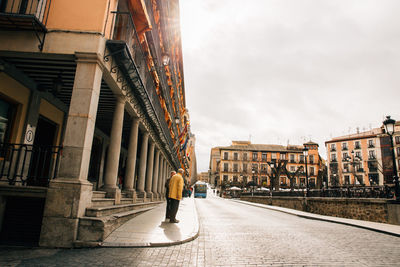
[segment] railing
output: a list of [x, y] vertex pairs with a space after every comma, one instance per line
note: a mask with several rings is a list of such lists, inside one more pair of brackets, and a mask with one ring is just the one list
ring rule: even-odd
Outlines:
[[[385, 187], [343, 187], [339, 188], [319, 189], [309, 189], [309, 197], [315, 197], [338, 198], [379, 198], [392, 199], [394, 195], [393, 188]], [[279, 197], [304, 197], [306, 193], [306, 188], [302, 188], [300, 189], [295, 189], [291, 190], [287, 189], [280, 191], [272, 191], [272, 196]], [[253, 193], [254, 196], [271, 196], [270, 191], [259, 191], [255, 190]], [[250, 192], [242, 192], [241, 195], [244, 196], [250, 196], [253, 194]]]
[[0, 1], [0, 13], [18, 15], [18, 16], [25, 15], [30, 15], [38, 19], [41, 23], [45, 24], [47, 20], [49, 9], [48, 7], [50, 6], [51, 0], [14, 0], [10, 1]]
[[[132, 81], [136, 87], [141, 79], [144, 89], [144, 96], [141, 91], [142, 98], [144, 98], [146, 109], [152, 109], [160, 126], [168, 144], [172, 150], [174, 146], [169, 128], [164, 118], [164, 112], [161, 106], [159, 98], [156, 91], [154, 78], [147, 68], [147, 60], [142, 48], [132, 17], [131, 13], [127, 12], [121, 12], [110, 12], [114, 15], [113, 35], [109, 38], [112, 40], [124, 41], [129, 50], [131, 56], [140, 75], [140, 80], [136, 76]], [[131, 74], [132, 68], [127, 70], [129, 75]], [[151, 107], [145, 102], [149, 100]], [[133, 92], [134, 96], [137, 93]]]
[[7, 180], [10, 185], [48, 186], [50, 180], [55, 178], [57, 174], [62, 147], [56, 146], [38, 146], [22, 144], [17, 144], [5, 143], [0, 145], [0, 181]]

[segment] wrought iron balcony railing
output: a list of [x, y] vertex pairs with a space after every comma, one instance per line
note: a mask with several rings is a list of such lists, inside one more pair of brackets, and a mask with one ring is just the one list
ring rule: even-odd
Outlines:
[[39, 146], [20, 144], [2, 143], [0, 146], [0, 180], [7, 180], [10, 185], [17, 185], [15, 184], [33, 186], [48, 186], [49, 182], [57, 176], [60, 154], [63, 147], [55, 146]]
[[164, 115], [164, 111], [161, 106], [159, 98], [156, 90], [154, 78], [148, 69], [146, 56], [142, 49], [140, 41], [130, 12], [111, 12], [114, 16], [113, 34], [107, 42], [107, 46], [110, 50], [110, 54], [105, 56], [105, 60], [110, 60], [111, 55], [116, 59], [117, 65], [122, 71], [128, 82], [131, 86], [130, 87], [133, 92], [128, 93], [138, 98], [140, 105], [148, 117], [151, 124], [160, 135], [160, 139], [167, 145], [166, 147], [169, 151], [176, 166], [180, 165], [174, 152], [174, 145], [171, 134]]
[[47, 32], [46, 26], [50, 8], [51, 4], [51, 0], [4, 0], [0, 2], [0, 29], [10, 30], [29, 31], [34, 31], [39, 42], [38, 48], [42, 50], [44, 42], [46, 32]]

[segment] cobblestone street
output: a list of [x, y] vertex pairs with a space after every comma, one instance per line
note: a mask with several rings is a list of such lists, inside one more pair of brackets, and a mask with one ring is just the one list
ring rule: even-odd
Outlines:
[[0, 266], [398, 266], [400, 259], [400, 251], [399, 238], [392, 236], [349, 226], [302, 218], [280, 212], [268, 210], [214, 197], [210, 197], [206, 199], [196, 199], [197, 206], [200, 223], [200, 235], [196, 240], [181, 245], [157, 248], [113, 248], [64, 250], [60, 249], [19, 249], [1, 248]]

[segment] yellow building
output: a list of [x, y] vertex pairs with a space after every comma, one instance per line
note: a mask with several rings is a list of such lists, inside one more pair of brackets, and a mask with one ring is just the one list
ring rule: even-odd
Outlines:
[[[186, 108], [178, 0], [52, 0], [11, 0], [0, 2], [0, 154], [0, 227], [18, 225], [6, 216], [12, 208], [11, 202], [21, 208], [21, 217], [25, 220], [37, 216], [37, 224], [28, 231], [35, 232], [33, 240], [28, 241], [45, 246], [72, 247], [81, 242], [99, 242], [130, 216], [134, 215], [134, 206], [140, 203], [160, 203], [164, 195], [164, 181], [171, 171], [182, 167], [189, 170], [190, 175], [196, 175], [192, 168], [193, 158], [194, 145], [188, 145], [190, 123]], [[97, 231], [88, 226], [95, 220], [86, 215], [102, 206], [110, 206], [111, 214], [121, 214], [121, 204], [129, 204], [129, 212]], [[14, 227], [8, 236], [16, 236], [19, 230]], [[28, 211], [23, 209], [36, 202]]]
[[[227, 184], [244, 186], [248, 183], [252, 181], [259, 186], [271, 186], [271, 174], [273, 174], [273, 169], [281, 169], [279, 175], [279, 180], [275, 181], [276, 184], [275, 189], [280, 188], [290, 188], [288, 187], [302, 188], [306, 186], [305, 157], [303, 149], [308, 148], [307, 165], [307, 174], [309, 178], [309, 186], [314, 189], [317, 185], [322, 183], [317, 181], [318, 175], [322, 167], [320, 157], [318, 151], [318, 144], [313, 142], [306, 143], [302, 146], [287, 145], [289, 146], [258, 144], [252, 144], [248, 141], [232, 141], [232, 145], [225, 147], [216, 147], [211, 149], [210, 164], [210, 173], [217, 176], [217, 185]], [[293, 174], [301, 167], [302, 168], [298, 175], [293, 178], [291, 184], [286, 172]]]

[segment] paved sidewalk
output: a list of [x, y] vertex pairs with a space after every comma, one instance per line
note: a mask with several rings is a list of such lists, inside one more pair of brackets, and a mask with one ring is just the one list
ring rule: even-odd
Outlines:
[[181, 222], [177, 223], [170, 223], [165, 220], [166, 201], [153, 209], [134, 218], [124, 224], [109, 235], [101, 245], [103, 247], [155, 247], [175, 245], [184, 243], [196, 239], [199, 233], [199, 223], [194, 198], [184, 198], [180, 203], [177, 218]]
[[237, 200], [231, 200], [243, 204], [274, 210], [290, 214], [309, 219], [319, 220], [348, 225], [369, 230], [370, 230], [387, 234], [394, 236], [400, 237], [400, 226], [391, 224], [371, 222], [367, 221], [351, 219], [329, 216], [320, 215], [312, 213], [300, 211], [292, 209], [274, 206], [269, 205]]

